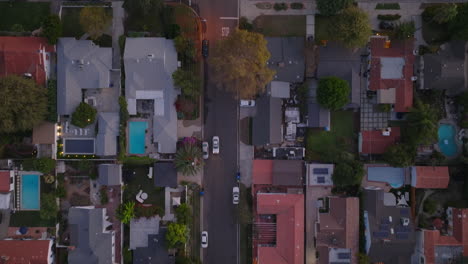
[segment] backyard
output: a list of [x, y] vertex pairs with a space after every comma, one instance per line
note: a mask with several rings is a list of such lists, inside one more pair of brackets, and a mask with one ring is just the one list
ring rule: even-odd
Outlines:
[[[63, 37], [71, 37], [80, 38], [85, 33], [80, 23], [80, 13], [83, 8], [77, 7], [65, 7], [62, 9], [62, 13], [61, 17], [63, 26]], [[103, 37], [109, 35], [102, 35], [104, 36], [97, 40], [98, 44], [102, 44], [100, 42], [107, 44], [103, 46], [108, 46], [109, 40], [108, 42], [108, 37]], [[106, 13], [112, 18], [112, 8], [106, 8]]]
[[136, 196], [140, 190], [148, 194], [148, 198], [145, 200], [145, 204], [152, 204], [158, 206], [164, 212], [165, 193], [163, 188], [154, 186], [154, 180], [147, 177], [149, 168], [144, 166], [133, 167], [127, 166], [123, 168], [123, 172], [125, 185], [123, 199], [124, 202], [136, 200]]
[[25, 31], [32, 31], [39, 28], [44, 18], [49, 15], [50, 9], [50, 3], [42, 2], [30, 2], [9, 1], [5, 2], [0, 2], [0, 31], [7, 31], [11, 30], [12, 26], [16, 24], [21, 24]]
[[300, 15], [261, 15], [256, 18], [253, 22], [254, 31], [261, 33], [267, 37], [301, 37], [305, 36], [306, 32], [306, 16]]
[[331, 162], [335, 160], [337, 155], [335, 154], [342, 152], [347, 152], [354, 153], [356, 146], [356, 135], [354, 129], [354, 113], [350, 111], [336, 111], [331, 113], [331, 127], [330, 131], [326, 131], [317, 129], [309, 129], [307, 133], [306, 152], [306, 161], [314, 161]]

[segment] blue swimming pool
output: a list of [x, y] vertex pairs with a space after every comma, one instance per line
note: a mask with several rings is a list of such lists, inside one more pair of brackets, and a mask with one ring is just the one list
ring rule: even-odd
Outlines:
[[148, 123], [143, 121], [133, 121], [129, 122], [129, 154], [145, 154], [145, 131], [148, 127]]
[[35, 174], [22, 174], [21, 177], [21, 210], [40, 210], [40, 186], [39, 175]]
[[445, 155], [449, 157], [456, 155], [457, 153], [456, 135], [456, 131], [454, 126], [453, 125], [445, 124], [441, 124], [439, 125], [438, 134], [438, 144], [441, 152]]
[[367, 177], [369, 181], [383, 182], [387, 182], [392, 188], [399, 188], [403, 186], [404, 184], [405, 177], [405, 173], [404, 168], [386, 167], [369, 167], [367, 173]]

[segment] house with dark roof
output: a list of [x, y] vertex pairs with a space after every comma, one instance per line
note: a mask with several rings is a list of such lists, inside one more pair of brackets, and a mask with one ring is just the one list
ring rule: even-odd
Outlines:
[[267, 47], [271, 55], [269, 60], [267, 63], [268, 67], [276, 71], [274, 78], [274, 81], [278, 81], [292, 83], [301, 82], [304, 80], [305, 68], [305, 52], [304, 54], [305, 40], [303, 37], [266, 37]]
[[51, 54], [55, 51], [55, 47], [48, 44], [47, 38], [37, 37], [12, 37], [2, 36], [0, 39], [0, 78], [9, 75], [18, 75], [34, 79], [37, 84], [44, 86], [50, 75], [50, 66]]
[[318, 86], [318, 81], [313, 79], [308, 80], [309, 90], [308, 108], [307, 121], [307, 127], [314, 128], [324, 128], [327, 130], [331, 130], [330, 117], [330, 113], [329, 109], [324, 108], [318, 103], [316, 93]]
[[468, 208], [454, 208], [450, 207], [447, 209], [448, 227], [448, 233], [443, 234], [438, 230], [431, 230], [425, 229], [418, 231], [417, 244], [413, 258], [419, 263], [431, 264], [460, 263], [464, 263], [464, 259], [468, 257]]
[[33, 127], [32, 143], [36, 145], [38, 153], [37, 156], [39, 157], [52, 158], [56, 158], [57, 150], [56, 144], [57, 140], [57, 128], [56, 124], [48, 121], [44, 121]]
[[455, 40], [441, 45], [439, 50], [435, 53], [427, 53], [420, 57], [418, 83], [420, 89], [425, 89], [446, 90], [446, 94], [457, 94], [466, 90], [467, 86], [466, 77], [468, 74], [467, 66], [468, 62], [468, 57], [466, 56], [467, 46], [467, 42], [462, 40]]
[[384, 129], [380, 130], [362, 131], [359, 134], [358, 143], [359, 153], [364, 155], [373, 154], [382, 154], [391, 146], [399, 142], [401, 134], [400, 131], [400, 127], [391, 127]]
[[175, 153], [177, 140], [177, 113], [174, 104], [180, 92], [174, 85], [172, 75], [178, 68], [177, 53], [175, 49], [173, 40], [162, 38], [127, 38], [125, 48], [124, 55], [125, 73], [126, 77], [125, 84], [125, 94], [128, 106], [128, 111], [130, 115], [136, 115], [145, 102], [152, 102], [152, 107], [150, 109], [153, 127], [153, 141], [157, 146], [157, 152], [162, 153]]
[[137, 247], [133, 252], [133, 264], [175, 264], [175, 258], [174, 254], [170, 254], [167, 249], [166, 240], [165, 235], [166, 237], [167, 227], [160, 227], [158, 234], [147, 235], [147, 241], [148, 247]]
[[263, 185], [282, 186], [302, 186], [304, 183], [304, 178], [305, 170], [303, 161], [299, 160], [267, 160], [255, 159], [253, 161], [252, 172], [255, 176], [253, 179], [253, 184]]
[[316, 227], [316, 247], [318, 254], [318, 264], [341, 263], [358, 263], [357, 257], [359, 250], [359, 199], [356, 197], [349, 197], [345, 198], [337, 197], [327, 197], [324, 204], [318, 208]]
[[448, 166], [412, 166], [411, 169], [411, 186], [416, 188], [433, 189], [444, 189], [448, 187], [450, 178]]
[[48, 238], [44, 240], [0, 240], [0, 264], [18, 264], [22, 263], [27, 264], [51, 264], [55, 263], [55, 256], [53, 248], [54, 242]]
[[164, 187], [177, 188], [178, 184], [177, 183], [177, 171], [175, 167], [173, 162], [156, 162], [153, 167], [153, 171], [154, 185], [158, 187]]
[[100, 185], [111, 186], [118, 185], [122, 185], [122, 165], [120, 164], [99, 164], [98, 167], [98, 177], [97, 181]]
[[333, 186], [333, 182], [332, 177], [334, 170], [334, 164], [327, 164], [311, 163], [305, 165], [306, 167], [306, 175], [307, 185], [310, 186], [322, 186], [324, 187], [329, 186], [329, 187]]
[[283, 142], [283, 126], [282, 101], [280, 98], [276, 98], [265, 94], [261, 96], [256, 100], [257, 109], [258, 110], [252, 121], [252, 141], [253, 145], [258, 146], [274, 144], [279, 144]]
[[395, 205], [387, 203], [385, 193], [383, 189], [375, 187], [368, 187], [364, 189], [363, 204], [365, 232], [365, 250], [372, 263], [387, 263], [391, 264], [410, 263], [411, 257], [413, 253], [415, 244], [415, 228], [409, 207]]
[[109, 222], [106, 213], [106, 208], [96, 208], [93, 206], [86, 206], [84, 207], [71, 207], [69, 210], [68, 217], [70, 232], [70, 249], [68, 253], [68, 263], [73, 264], [91, 263], [104, 264], [111, 264], [115, 263], [115, 234], [112, 229], [112, 223]]

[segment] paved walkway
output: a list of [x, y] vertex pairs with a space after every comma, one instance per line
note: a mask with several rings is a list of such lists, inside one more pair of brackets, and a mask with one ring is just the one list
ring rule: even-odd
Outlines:
[[[254, 20], [257, 16], [264, 15], [314, 15], [316, 12], [316, 6], [315, 1], [302, 1], [304, 5], [304, 9], [300, 10], [288, 8], [287, 10], [279, 11], [275, 11], [273, 8], [269, 9], [260, 9], [256, 7], [256, 4], [261, 3], [266, 1], [239, 0], [240, 8], [240, 16], [246, 17], [250, 22]], [[291, 0], [286, 0], [286, 2], [296, 2]], [[273, 5], [276, 2], [274, 1], [269, 2]], [[285, 2], [283, 1], [275, 1], [278, 2]], [[301, 1], [297, 1], [297, 2], [301, 2]]]

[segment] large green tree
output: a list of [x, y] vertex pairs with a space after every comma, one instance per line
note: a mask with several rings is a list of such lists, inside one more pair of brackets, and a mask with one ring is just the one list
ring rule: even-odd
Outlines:
[[181, 248], [187, 242], [188, 234], [188, 229], [186, 225], [172, 222], [167, 227], [166, 237], [167, 247], [170, 248]]
[[89, 34], [91, 38], [95, 40], [99, 38], [109, 27], [112, 21], [112, 17], [106, 13], [106, 9], [102, 7], [87, 6], [82, 9], [80, 13], [80, 23], [85, 32]]
[[319, 11], [321, 15], [327, 16], [331, 16], [336, 14], [340, 11], [352, 5], [353, 1], [354, 0], [317, 0], [317, 8]]
[[42, 26], [42, 35], [48, 39], [48, 43], [53, 45], [57, 43], [58, 38], [62, 35], [62, 24], [60, 19], [58, 15], [50, 15], [43, 21]]
[[462, 4], [458, 4], [458, 10], [457, 14], [454, 19], [450, 20], [448, 24], [449, 31], [452, 39], [463, 40], [468, 40], [468, 3], [464, 3]]
[[177, 220], [178, 223], [187, 225], [190, 223], [192, 216], [190, 208], [187, 203], [182, 203], [182, 204], [178, 206], [175, 210], [175, 212]]
[[444, 4], [438, 7], [436, 10], [434, 17], [433, 16], [434, 21], [440, 24], [446, 23], [452, 20], [456, 17], [458, 13], [458, 9], [456, 4], [452, 3], [448, 3], [450, 4]]
[[353, 48], [362, 47], [366, 45], [368, 40], [372, 33], [369, 18], [366, 12], [354, 6], [350, 6], [344, 10], [338, 15], [334, 17], [334, 21], [333, 26], [329, 29], [332, 40], [336, 40], [341, 42], [344, 45], [349, 48]]
[[437, 113], [435, 109], [432, 105], [426, 104], [418, 100], [416, 100], [413, 107], [407, 116], [407, 126], [405, 130], [404, 130], [406, 142], [411, 145], [415, 146], [419, 144], [429, 144], [433, 143], [437, 140], [438, 124], [438, 120]]
[[175, 158], [174, 162], [176, 170], [180, 172], [185, 175], [194, 175], [201, 169], [202, 161], [202, 155], [200, 147], [194, 144], [188, 144], [186, 143], [176, 151]]
[[192, 72], [184, 70], [179, 68], [178, 70], [174, 72], [172, 76], [174, 81], [174, 84], [179, 87], [180, 87], [182, 91], [182, 95], [192, 98], [194, 98], [200, 95], [201, 91], [201, 81], [199, 77], [197, 76]]
[[347, 104], [349, 100], [349, 96], [351, 91], [348, 82], [344, 80], [333, 76], [328, 77], [320, 78], [317, 91], [317, 100], [320, 105], [326, 108], [333, 110], [337, 110], [341, 108]]
[[347, 161], [343, 161], [338, 163], [335, 168], [332, 176], [333, 184], [338, 187], [344, 187], [349, 186], [360, 185], [362, 178], [364, 174], [364, 170], [363, 166], [359, 161], [353, 160], [349, 160]]
[[250, 32], [243, 30], [234, 30], [228, 37], [219, 41], [215, 46], [210, 59], [210, 65], [212, 66], [213, 80], [219, 88], [224, 89], [235, 94], [239, 93], [239, 97], [245, 99], [253, 98], [258, 94], [263, 92], [267, 84], [273, 79], [274, 71], [268, 68], [267, 63], [271, 55], [267, 48], [267, 42], [261, 34]]
[[394, 167], [404, 167], [411, 166], [414, 162], [414, 158], [416, 154], [416, 150], [415, 147], [405, 144], [398, 144], [388, 147], [388, 148], [384, 154], [384, 160], [390, 165]]
[[134, 201], [130, 201], [123, 204], [120, 204], [119, 208], [117, 209], [117, 213], [116, 215], [119, 220], [123, 223], [125, 224], [129, 224], [131, 220], [131, 219], [135, 217], [135, 203]]
[[95, 122], [97, 111], [95, 108], [88, 104], [84, 102], [81, 102], [75, 110], [73, 114], [72, 113], [72, 118], [71, 123], [76, 126], [83, 128]]
[[414, 21], [409, 21], [411, 22], [405, 22], [398, 24], [395, 28], [393, 33], [393, 37], [396, 39], [403, 40], [413, 38], [416, 30]]
[[12, 75], [0, 78], [0, 93], [1, 97], [0, 102], [0, 133], [12, 133], [29, 130], [46, 118], [47, 112], [47, 89], [37, 85], [34, 80], [21, 77], [19, 76]]

